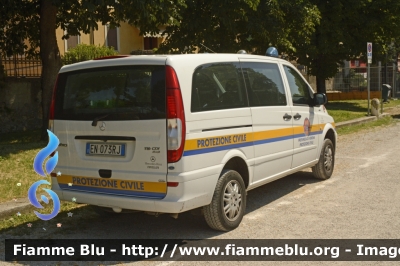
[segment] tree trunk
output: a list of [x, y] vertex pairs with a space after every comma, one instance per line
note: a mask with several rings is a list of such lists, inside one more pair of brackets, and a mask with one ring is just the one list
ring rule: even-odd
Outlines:
[[53, 89], [58, 72], [62, 65], [59, 51], [56, 38], [56, 23], [57, 7], [53, 5], [51, 0], [40, 0], [40, 55], [42, 63], [41, 88], [42, 90], [42, 108], [43, 120], [41, 134], [41, 140], [47, 140], [47, 134], [49, 115], [49, 110], [51, 102]]
[[325, 81], [326, 82], [325, 78], [321, 77], [320, 78], [317, 74], [316, 78], [317, 92], [320, 93], [326, 93], [326, 85]]

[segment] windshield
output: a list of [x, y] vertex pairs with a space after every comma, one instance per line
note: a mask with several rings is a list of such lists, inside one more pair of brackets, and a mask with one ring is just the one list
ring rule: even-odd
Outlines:
[[92, 120], [100, 116], [104, 116], [104, 120], [129, 120], [158, 119], [166, 117], [165, 104], [165, 66], [140, 65], [142, 66], [130, 66], [108, 67], [81, 70], [71, 72], [61, 73], [58, 78], [58, 84], [56, 90], [55, 119], [72, 120]]

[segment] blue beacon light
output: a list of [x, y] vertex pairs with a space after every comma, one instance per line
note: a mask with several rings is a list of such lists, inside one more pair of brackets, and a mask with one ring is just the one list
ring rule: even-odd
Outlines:
[[274, 47], [270, 47], [266, 50], [266, 54], [264, 55], [274, 57], [279, 57], [279, 55], [278, 50]]

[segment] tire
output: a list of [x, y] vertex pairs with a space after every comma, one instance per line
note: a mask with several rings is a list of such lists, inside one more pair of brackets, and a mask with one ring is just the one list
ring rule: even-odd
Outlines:
[[315, 177], [319, 179], [325, 180], [330, 178], [333, 172], [335, 159], [335, 150], [332, 141], [329, 139], [325, 139], [322, 147], [321, 152], [318, 163], [314, 166], [313, 165], [312, 170], [314, 177]]
[[[233, 170], [224, 170], [217, 182], [211, 203], [208, 205], [203, 207], [204, 215], [207, 224], [213, 229], [221, 231], [229, 231], [238, 227], [242, 220], [245, 212], [246, 204], [246, 189], [242, 178], [239, 173]], [[229, 211], [224, 211], [225, 208]]]

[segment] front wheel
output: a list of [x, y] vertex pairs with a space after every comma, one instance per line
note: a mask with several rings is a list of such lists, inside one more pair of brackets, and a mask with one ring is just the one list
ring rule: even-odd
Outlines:
[[246, 203], [246, 189], [242, 178], [239, 173], [233, 170], [224, 170], [222, 173], [217, 183], [212, 200], [210, 205], [203, 207], [205, 219], [208, 225], [215, 230], [226, 231], [232, 230], [239, 226], [245, 213]]
[[322, 147], [321, 152], [318, 163], [314, 166], [313, 165], [312, 170], [314, 177], [325, 180], [330, 178], [333, 172], [335, 159], [335, 153], [334, 146], [331, 140], [329, 139], [325, 139]]

